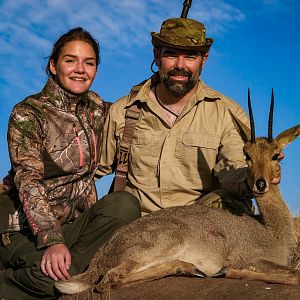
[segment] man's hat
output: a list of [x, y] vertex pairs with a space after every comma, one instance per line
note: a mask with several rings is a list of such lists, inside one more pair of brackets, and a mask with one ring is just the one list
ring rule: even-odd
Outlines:
[[161, 26], [160, 33], [155, 32], [151, 32], [152, 38], [152, 43], [154, 47], [158, 48], [164, 46], [181, 49], [191, 50], [195, 50], [208, 51], [213, 42], [213, 38], [206, 38], [206, 31], [205, 26], [201, 23], [192, 19], [182, 18], [171, 18], [164, 21]]

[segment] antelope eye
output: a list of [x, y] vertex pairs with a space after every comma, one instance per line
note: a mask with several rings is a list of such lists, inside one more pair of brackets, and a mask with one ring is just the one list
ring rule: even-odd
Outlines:
[[272, 160], [278, 160], [279, 156], [279, 153], [278, 153], [274, 154], [274, 156], [272, 158]]

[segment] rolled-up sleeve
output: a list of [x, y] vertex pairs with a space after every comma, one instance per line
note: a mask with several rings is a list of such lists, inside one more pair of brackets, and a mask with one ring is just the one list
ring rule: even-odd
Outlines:
[[[214, 173], [218, 178], [222, 188], [227, 190], [239, 197], [243, 197], [249, 194], [249, 191], [246, 186], [245, 181], [247, 174], [247, 165], [244, 158], [243, 149], [244, 144], [240, 136], [235, 128], [231, 117], [228, 110], [226, 113], [225, 121], [226, 125], [223, 133], [221, 138], [221, 142], [219, 148], [218, 161], [214, 168]], [[239, 119], [244, 123], [248, 125], [249, 123], [246, 113], [239, 107], [235, 107], [232, 113]]]

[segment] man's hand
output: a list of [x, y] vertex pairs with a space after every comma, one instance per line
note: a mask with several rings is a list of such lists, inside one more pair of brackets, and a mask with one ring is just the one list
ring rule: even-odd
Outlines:
[[45, 251], [43, 257], [41, 261], [41, 269], [43, 273], [51, 278], [56, 281], [66, 279], [70, 277], [69, 272], [69, 268], [71, 264], [71, 255], [69, 250], [67, 246], [63, 244], [56, 244], [48, 247]]
[[[281, 180], [281, 169], [279, 162], [278, 164], [276, 171], [275, 177], [273, 179], [271, 183], [274, 184], [279, 184]], [[278, 161], [280, 162], [284, 157], [284, 154], [282, 153], [281, 152], [278, 158]]]

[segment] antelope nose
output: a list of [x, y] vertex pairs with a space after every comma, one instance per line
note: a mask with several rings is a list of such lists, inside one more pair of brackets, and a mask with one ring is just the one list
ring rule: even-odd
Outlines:
[[263, 179], [258, 179], [256, 182], [256, 186], [259, 191], [262, 192], [265, 190], [266, 186], [266, 181]]

